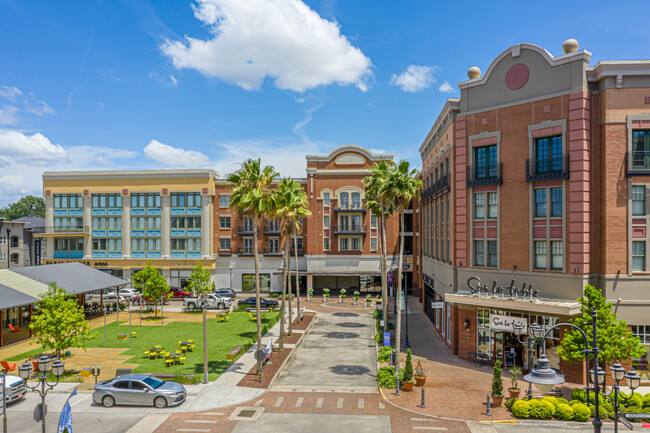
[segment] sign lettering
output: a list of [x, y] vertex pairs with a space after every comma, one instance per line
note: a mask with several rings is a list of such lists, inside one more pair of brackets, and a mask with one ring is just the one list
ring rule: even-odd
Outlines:
[[490, 317], [490, 328], [493, 330], [499, 330], [513, 332], [514, 328], [513, 325], [519, 325], [523, 326], [522, 333], [527, 333], [527, 319], [518, 317], [507, 316], [491, 314]]
[[497, 282], [495, 279], [490, 287], [488, 284], [481, 284], [480, 278], [474, 276], [467, 279], [467, 284], [472, 294], [477, 295], [483, 294], [497, 296], [508, 296], [514, 298], [520, 298], [534, 300], [538, 300], [539, 296], [539, 290], [534, 290], [533, 285], [523, 281], [521, 288], [515, 287], [515, 279], [512, 279], [509, 285], [505, 287], [501, 286], [497, 286]]

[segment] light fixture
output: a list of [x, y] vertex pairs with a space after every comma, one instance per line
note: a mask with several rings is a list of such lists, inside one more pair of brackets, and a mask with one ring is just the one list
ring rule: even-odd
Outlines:
[[465, 330], [469, 332], [470, 322], [468, 318], [465, 318], [464, 322]]
[[616, 381], [620, 381], [624, 379], [625, 377], [625, 369], [621, 366], [619, 362], [617, 360], [617, 362], [613, 364], [610, 368], [612, 377]]
[[59, 360], [59, 359], [56, 358], [52, 360], [52, 364], [51, 366], [53, 375], [58, 378], [62, 376], [64, 373], [64, 363]]
[[537, 338], [541, 338], [543, 330], [542, 327], [535, 322], [533, 322], [530, 326], [532, 333], [533, 336]]
[[535, 386], [540, 392], [545, 393], [550, 392], [554, 387], [556, 385], [564, 383], [565, 379], [557, 374], [556, 371], [550, 368], [550, 362], [546, 357], [544, 353], [538, 360], [538, 367], [533, 369], [528, 375], [524, 376], [524, 380], [534, 384]]
[[43, 372], [46, 372], [50, 370], [51, 362], [50, 358], [49, 357], [44, 355], [39, 358], [37, 362], [39, 370]]
[[590, 370], [590, 378], [592, 382], [602, 385], [605, 381], [606, 372], [598, 366], [596, 371], [593, 369]]
[[32, 370], [33, 369], [32, 364], [28, 362], [24, 362], [22, 366], [18, 367], [20, 379], [27, 380], [31, 376]]
[[628, 387], [632, 390], [637, 389], [640, 385], [641, 377], [633, 370], [632, 370], [627, 374], [625, 375], [626, 383]]
[[516, 335], [519, 336], [522, 334], [523, 328], [523, 324], [516, 322], [518, 323], [513, 323], [513, 328]]

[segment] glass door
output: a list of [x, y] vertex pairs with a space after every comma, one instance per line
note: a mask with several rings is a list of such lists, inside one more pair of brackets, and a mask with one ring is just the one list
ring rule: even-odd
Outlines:
[[499, 360], [502, 366], [504, 363], [503, 355], [504, 353], [504, 332], [494, 332], [493, 339], [493, 361]]

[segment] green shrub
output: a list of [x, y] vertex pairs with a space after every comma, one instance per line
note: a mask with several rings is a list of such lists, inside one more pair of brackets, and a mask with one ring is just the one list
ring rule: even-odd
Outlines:
[[[594, 404], [595, 402], [595, 394], [594, 392], [590, 392], [589, 395], [589, 403]], [[604, 403], [605, 401], [602, 395], [598, 395], [598, 399], [600, 404]]]
[[613, 411], [614, 409], [612, 405], [612, 404], [607, 401], [603, 403], [603, 406], [608, 413]]
[[503, 387], [502, 378], [501, 365], [499, 360], [497, 360], [494, 366], [493, 373], [492, 386], [491, 390], [492, 392], [492, 396], [501, 397], [503, 396]]
[[402, 376], [402, 380], [405, 382], [413, 382], [414, 379], [413, 374], [412, 356], [411, 351], [410, 349], [407, 349], [407, 354], [405, 362], [405, 368], [403, 369]]
[[373, 318], [378, 321], [382, 319], [382, 311], [380, 310], [374, 310], [373, 313]]
[[[625, 406], [625, 412], [630, 413], [637, 413], [641, 412], [642, 409], [640, 407], [633, 405], [628, 405], [630, 406]], [[620, 412], [624, 412], [623, 411], [619, 409]]]
[[650, 407], [650, 393], [646, 393], [643, 399], [643, 405], [645, 407]]
[[565, 399], [561, 397], [558, 397], [557, 400], [558, 404], [569, 404], [569, 402]]
[[635, 393], [630, 397], [626, 403], [626, 405], [633, 405], [638, 407], [641, 408], [644, 406], [644, 398], [642, 395]]
[[517, 400], [512, 406], [512, 411], [514, 416], [518, 418], [529, 418], [531, 411], [530, 403], [525, 400]]
[[571, 400], [576, 400], [580, 402], [585, 403], [587, 394], [585, 390], [583, 389], [574, 389], [571, 394]]
[[377, 375], [377, 380], [380, 387], [383, 388], [394, 389], [396, 384], [395, 367], [386, 366], [379, 368]]
[[550, 403], [556, 408], [559, 403], [557, 398], [552, 396], [547, 396], [542, 398], [543, 401], [546, 401]]
[[568, 404], [573, 407], [575, 404], [582, 403], [578, 400], [570, 400]]
[[505, 403], [505, 405], [508, 409], [512, 411], [512, 407], [516, 401], [518, 401], [519, 400], [515, 397], [511, 397], [513, 398], [509, 398]]
[[392, 347], [388, 346], [384, 346], [380, 348], [380, 349], [378, 357], [378, 362], [389, 362], [390, 360], [390, 353], [392, 349]]
[[392, 322], [388, 322], [387, 326], [387, 330], [393, 330], [394, 328], [394, 324]]
[[382, 343], [383, 339], [383, 335], [382, 332], [377, 332], [375, 337], [375, 341], [378, 343]]
[[[600, 404], [599, 407], [599, 418], [604, 419], [608, 417], [608, 411], [604, 408], [602, 404]], [[595, 405], [590, 403], [589, 408], [591, 417], [595, 417]]]
[[580, 422], [585, 422], [589, 420], [590, 416], [590, 411], [589, 407], [588, 407], [582, 403], [577, 403], [572, 406], [574, 414], [574, 420]]
[[553, 415], [555, 411], [555, 407], [550, 402], [543, 400], [530, 400], [530, 417], [541, 419], [550, 419]]
[[569, 420], [573, 419], [574, 415], [574, 412], [572, 407], [567, 404], [563, 403], [559, 403], [556, 409], [555, 415], [558, 419], [563, 420]]

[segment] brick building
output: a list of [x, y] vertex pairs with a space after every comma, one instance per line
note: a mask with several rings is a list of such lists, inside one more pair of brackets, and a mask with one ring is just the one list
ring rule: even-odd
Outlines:
[[[459, 83], [460, 99], [449, 99], [420, 148], [425, 186], [421, 208], [423, 264], [421, 274], [424, 309], [454, 352], [463, 358], [477, 354], [507, 364], [527, 364], [527, 355], [512, 333], [513, 320], [528, 326], [534, 321], [546, 329], [579, 313], [578, 299], [587, 283], [601, 289], [619, 316], [650, 346], [650, 296], [645, 289], [650, 277], [646, 250], [650, 159], [650, 61], [602, 61], [590, 67], [591, 52], [577, 49], [577, 42], [569, 40], [563, 45], [564, 55], [554, 56], [536, 45], [521, 43], [508, 48], [493, 61], [483, 76], [476, 66], [468, 71], [469, 80]], [[559, 359], [555, 351], [562, 335], [556, 331], [547, 342], [546, 352], [554, 368], [568, 371], [568, 380], [581, 381], [584, 371]]]

